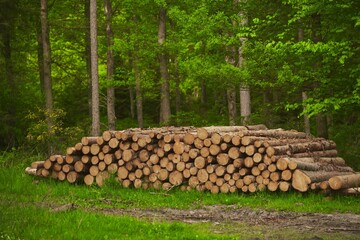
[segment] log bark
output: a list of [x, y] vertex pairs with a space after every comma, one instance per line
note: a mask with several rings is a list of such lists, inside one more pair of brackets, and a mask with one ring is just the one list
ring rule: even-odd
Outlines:
[[329, 180], [329, 184], [331, 188], [331, 189], [336, 190], [348, 188], [358, 188], [360, 185], [360, 173], [356, 174], [354, 174], [342, 176], [335, 176], [330, 178]]

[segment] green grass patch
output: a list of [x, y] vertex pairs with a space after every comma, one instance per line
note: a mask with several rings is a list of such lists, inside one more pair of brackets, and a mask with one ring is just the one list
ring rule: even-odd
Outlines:
[[0, 239], [211, 239], [231, 239], [231, 236], [220, 236], [204, 231], [207, 227], [203, 224], [195, 224], [191, 225], [174, 222], [170, 223], [162, 222], [150, 222], [138, 220], [134, 218], [125, 216], [116, 216], [85, 212], [78, 210], [71, 210], [64, 212], [54, 213], [42, 208], [38, 208], [33, 206], [22, 206], [10, 204], [2, 204], [0, 208]]
[[25, 202], [49, 202], [58, 204], [73, 203], [82, 207], [150, 208], [177, 208], [181, 209], [198, 208], [204, 205], [224, 204], [227, 205], [237, 205], [241, 207], [262, 208], [286, 211], [331, 213], [332, 212], [347, 212], [360, 213], [360, 198], [357, 196], [347, 196], [335, 194], [326, 196], [322, 194], [310, 192], [305, 194], [294, 191], [284, 193], [280, 192], [275, 193], [269, 192], [258, 192], [254, 194], [212, 194], [208, 192], [196, 192], [198, 191], [183, 192], [178, 189], [173, 189], [167, 192], [163, 191], [132, 189], [122, 188], [116, 181], [111, 181], [102, 188], [96, 187], [90, 187], [80, 184], [71, 184], [46, 178], [42, 178], [26, 175], [24, 172], [24, 168], [37, 159], [30, 157], [23, 162], [14, 161], [25, 156], [13, 155], [6, 160], [14, 163], [7, 166], [2, 166], [0, 170], [0, 192], [2, 193], [0, 199], [7, 200]]
[[[356, 196], [326, 195], [311, 193], [302, 194], [294, 191], [286, 193], [259, 192], [254, 194], [215, 194], [194, 191], [183, 192], [178, 189], [173, 189], [167, 192], [163, 191], [130, 189], [122, 188], [116, 181], [110, 181], [102, 188], [69, 183], [26, 175], [23, 170], [32, 162], [38, 160], [42, 156], [29, 156], [19, 153], [6, 153], [0, 156], [0, 239], [157, 239], [224, 239], [237, 238], [244, 239], [260, 237], [264, 239], [264, 231], [251, 226], [240, 226], [232, 232], [233, 224], [222, 223], [215, 226], [210, 223], [203, 223], [189, 224], [174, 222], [164, 222], [139, 220], [132, 217], [113, 215], [83, 211], [87, 209], [116, 208], [160, 208], [195, 209], [207, 205], [223, 204], [260, 209], [267, 209], [285, 211], [329, 213], [334, 212], [345, 212], [360, 213], [360, 198]], [[50, 212], [51, 206], [56, 206], [71, 203], [76, 204], [76, 209], [64, 212]]]

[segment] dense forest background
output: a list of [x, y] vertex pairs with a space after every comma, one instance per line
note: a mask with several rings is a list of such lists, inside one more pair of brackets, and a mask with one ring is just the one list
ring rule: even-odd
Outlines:
[[106, 0], [102, 1], [86, 0], [71, 1], [49, 0], [0, 0], [0, 149], [6, 151], [21, 148], [32, 153], [40, 153], [60, 151], [78, 141], [82, 136], [97, 134], [94, 124], [98, 124], [100, 130], [113, 129], [119, 130], [131, 127], [152, 127], [162, 125], [192, 125], [196, 126], [219, 125], [264, 124], [271, 128], [293, 129], [332, 139], [337, 143], [340, 156], [344, 157], [352, 167], [360, 168], [360, 2], [356, 0], [283, 0]]

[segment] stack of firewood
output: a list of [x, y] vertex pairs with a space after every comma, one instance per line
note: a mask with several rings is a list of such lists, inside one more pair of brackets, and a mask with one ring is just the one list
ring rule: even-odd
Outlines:
[[308, 136], [304, 132], [291, 131], [280, 129], [268, 129], [262, 124], [252, 126], [219, 126], [198, 128], [190, 127], [169, 127], [146, 129], [131, 129], [120, 131], [105, 131], [101, 137], [84, 137], [73, 147], [68, 148], [65, 155], [53, 155], [44, 161], [35, 162], [25, 171], [35, 175], [54, 178], [62, 181], [66, 180], [71, 183], [82, 182], [88, 185], [96, 184], [102, 186], [107, 178], [115, 176], [123, 187], [150, 188], [168, 190], [178, 185], [183, 190], [195, 189], [199, 191], [209, 191], [213, 193], [242, 192], [253, 192], [267, 189], [271, 191], [287, 191], [292, 188], [302, 192], [320, 189], [339, 189], [350, 188], [359, 186], [360, 180], [360, 174], [356, 174], [350, 167], [346, 166], [344, 159], [337, 156], [336, 144], [330, 140]]

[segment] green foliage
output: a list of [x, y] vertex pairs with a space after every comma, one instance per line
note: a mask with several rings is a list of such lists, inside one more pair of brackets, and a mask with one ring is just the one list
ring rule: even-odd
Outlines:
[[[65, 127], [63, 123], [64, 118], [66, 117], [66, 113], [61, 109], [56, 109], [50, 114], [46, 111], [42, 109], [38, 108], [36, 112], [30, 112], [27, 116], [27, 118], [31, 123], [26, 137], [28, 142], [28, 146], [37, 151], [42, 152], [47, 152], [49, 146], [51, 146], [50, 152], [58, 151], [72, 145], [77, 141], [83, 136], [85, 135], [83, 130], [79, 127]], [[48, 121], [51, 120], [51, 126], [49, 129]]]

